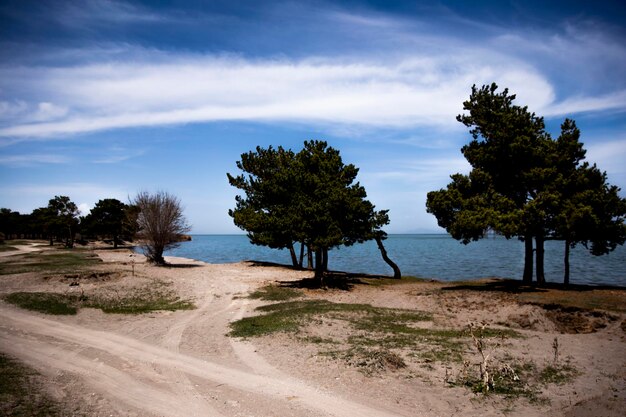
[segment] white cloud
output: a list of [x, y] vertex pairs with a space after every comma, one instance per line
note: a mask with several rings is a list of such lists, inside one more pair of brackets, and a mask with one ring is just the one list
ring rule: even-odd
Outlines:
[[585, 144], [587, 149], [586, 160], [592, 163], [596, 163], [600, 169], [607, 172], [609, 177], [608, 179], [610, 183], [619, 185], [626, 188], [626, 164], [623, 162], [626, 161], [626, 138], [623, 137], [615, 140], [610, 140]]
[[594, 97], [577, 96], [568, 98], [560, 102], [551, 104], [541, 110], [541, 114], [548, 116], [568, 115], [585, 112], [602, 111], [609, 110], [626, 111], [626, 90], [623, 90]]
[[24, 116], [21, 123], [6, 123], [0, 130], [1, 137], [31, 137], [72, 134], [106, 129], [226, 120], [285, 121], [325, 124], [384, 127], [437, 126], [450, 125], [459, 111], [472, 83], [490, 82], [495, 79], [513, 87], [523, 85], [529, 101], [541, 104], [551, 101], [551, 86], [536, 71], [517, 62], [504, 64], [486, 61], [483, 65], [469, 65], [470, 57], [438, 58], [414, 56], [393, 62], [340, 62], [328, 59], [302, 60], [249, 60], [208, 56], [173, 56], [165, 63], [159, 53], [158, 60], [130, 63], [112, 63], [61, 68], [29, 68], [16, 75], [13, 70], [5, 68], [1, 74], [4, 82], [16, 84], [28, 95], [34, 96], [39, 104], [36, 112]]
[[29, 166], [43, 164], [64, 164], [70, 162], [70, 158], [61, 155], [43, 154], [25, 154], [21, 155], [4, 155], [0, 156], [0, 165], [19, 166]]

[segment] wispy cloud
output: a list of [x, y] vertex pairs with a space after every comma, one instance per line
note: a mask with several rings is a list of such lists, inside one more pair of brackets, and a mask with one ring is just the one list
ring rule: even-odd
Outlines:
[[63, 164], [68, 163], [72, 160], [67, 156], [46, 154], [25, 154], [21, 155], [0, 155], [0, 165], [14, 166], [18, 166], [22, 167], [43, 164]]
[[[479, 66], [467, 65], [468, 56], [446, 59], [415, 56], [388, 63], [364, 62], [342, 62], [331, 59], [283, 60], [252, 60], [206, 56], [172, 56], [168, 62], [148, 61], [127, 64], [111, 63], [63, 68], [30, 68], [15, 78], [15, 69], [2, 70], [3, 83], [22, 83], [17, 103], [27, 102], [22, 108], [22, 121], [16, 121], [15, 110], [0, 130], [1, 137], [31, 137], [70, 134], [117, 128], [226, 120], [285, 121], [317, 123], [352, 124], [383, 127], [448, 125], [460, 111], [461, 103], [468, 93], [468, 85], [497, 79], [510, 86], [524, 85], [527, 97], [532, 101], [542, 103], [551, 99], [551, 86], [536, 71], [519, 63], [501, 64], [492, 59]], [[43, 103], [54, 121], [45, 121], [41, 115]], [[40, 104], [35, 105], [27, 101], [26, 96]]]

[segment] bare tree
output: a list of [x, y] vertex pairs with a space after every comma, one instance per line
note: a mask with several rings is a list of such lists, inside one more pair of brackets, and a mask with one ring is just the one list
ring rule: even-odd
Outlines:
[[160, 191], [153, 194], [144, 191], [139, 193], [131, 203], [139, 208], [139, 213], [137, 220], [139, 230], [138, 234], [145, 242], [145, 251], [149, 261], [159, 265], [164, 265], [165, 261], [163, 257], [163, 252], [167, 249], [177, 246], [182, 235], [190, 230], [190, 228], [185, 219], [180, 201], [178, 198], [164, 191]]

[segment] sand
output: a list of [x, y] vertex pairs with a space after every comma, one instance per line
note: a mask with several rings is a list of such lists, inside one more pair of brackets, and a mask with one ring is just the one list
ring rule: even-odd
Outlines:
[[[469, 322], [512, 327], [525, 336], [522, 340], [508, 341], [492, 349], [494, 356], [505, 354], [542, 364], [551, 360], [555, 336], [560, 341], [559, 355], [574, 364], [582, 373], [564, 385], [552, 384], [541, 387], [541, 396], [550, 402], [472, 393], [468, 388], [447, 384], [445, 375], [457, 373], [460, 366], [412, 361], [405, 370], [384, 369], [370, 374], [340, 358], [320, 354], [320, 347], [287, 333], [244, 340], [227, 336], [232, 321], [255, 314], [254, 308], [267, 302], [246, 298], [247, 293], [266, 285], [302, 280], [312, 273], [274, 266], [256, 266], [251, 263], [212, 265], [181, 258], [166, 258], [171, 267], [157, 267], [146, 263], [144, 257], [121, 250], [96, 250], [104, 262], [100, 268], [104, 273], [70, 287], [67, 278], [26, 274], [0, 276], [0, 292], [31, 291], [66, 292], [70, 291], [122, 293], [152, 285], [167, 285], [181, 297], [193, 301], [197, 309], [132, 315], [108, 314], [86, 307], [74, 316], [52, 316], [23, 310], [0, 300], [0, 350], [38, 370], [50, 394], [64, 405], [68, 415], [112, 416], [497, 416], [501, 415], [552, 416], [619, 416], [626, 407], [626, 336], [623, 313], [598, 314], [575, 312], [587, 325], [586, 333], [566, 333], [572, 330], [549, 314], [563, 314], [530, 304], [521, 304], [508, 293], [461, 291], [441, 291], [442, 283], [423, 283], [383, 286], [354, 285], [350, 289], [304, 290], [308, 298], [433, 312], [435, 326], [461, 329]], [[306, 331], [319, 337], [349, 330], [326, 325], [313, 327]], [[468, 358], [478, 362], [479, 356], [468, 347]]]

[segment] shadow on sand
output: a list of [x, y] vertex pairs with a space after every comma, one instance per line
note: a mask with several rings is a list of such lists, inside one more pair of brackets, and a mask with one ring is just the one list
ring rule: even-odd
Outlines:
[[547, 283], [541, 286], [533, 285], [529, 285], [517, 280], [503, 279], [493, 279], [489, 280], [483, 280], [472, 282], [465, 281], [457, 283], [450, 283], [441, 289], [447, 291], [463, 290], [485, 292], [501, 292], [514, 294], [529, 293], [540, 293], [547, 292], [551, 290], [580, 292], [599, 290], [614, 290], [625, 291], [626, 287], [618, 286], [598, 285], [600, 286], [571, 284], [567, 285], [559, 283]]
[[[350, 291], [357, 285], [372, 285], [372, 283], [364, 280], [372, 280], [393, 279], [392, 277], [383, 275], [374, 275], [359, 273], [351, 273], [340, 271], [329, 271], [324, 275], [324, 279], [321, 286], [319, 281], [313, 277], [309, 277], [294, 281], [279, 281], [280, 287], [311, 289], [336, 289], [346, 291]], [[298, 268], [288, 265], [262, 261], [248, 260], [247, 263], [254, 267], [275, 267], [300, 271], [306, 271], [308, 270]], [[314, 271], [310, 271], [312, 275]]]

